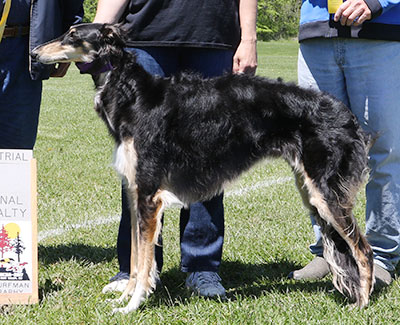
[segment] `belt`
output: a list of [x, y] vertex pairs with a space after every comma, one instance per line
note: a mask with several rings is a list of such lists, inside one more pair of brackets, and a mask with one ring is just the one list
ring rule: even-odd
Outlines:
[[24, 36], [29, 34], [29, 26], [15, 26], [11, 27], [6, 27], [4, 30], [3, 38], [16, 37]]

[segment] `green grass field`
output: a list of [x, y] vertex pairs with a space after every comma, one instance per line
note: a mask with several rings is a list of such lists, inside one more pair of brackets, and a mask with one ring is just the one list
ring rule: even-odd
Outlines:
[[[180, 272], [178, 209], [166, 212], [164, 231], [164, 268], [161, 277], [164, 288], [152, 295], [139, 311], [126, 315], [111, 315], [111, 307], [105, 300], [117, 295], [101, 295], [101, 289], [118, 270], [115, 248], [120, 208], [120, 183], [111, 166], [113, 144], [103, 124], [92, 109], [94, 91], [90, 77], [81, 75], [72, 67], [66, 78], [45, 81], [39, 133], [35, 153], [38, 163], [39, 241], [39, 277], [40, 303], [32, 306], [3, 306], [0, 310], [0, 324], [263, 324], [400, 324], [400, 293], [399, 282], [373, 296], [370, 306], [365, 310], [350, 309], [346, 299], [333, 290], [330, 278], [318, 281], [296, 282], [285, 278], [289, 272], [304, 265], [312, 259], [307, 246], [314, 240], [308, 217], [295, 188], [290, 170], [282, 160], [264, 161], [227, 190], [225, 199], [226, 229], [223, 260], [220, 273], [229, 298], [224, 302], [189, 296], [184, 287], [185, 274]], [[287, 81], [296, 81], [297, 41], [289, 40], [259, 44], [259, 74], [273, 78], [280, 77]], [[365, 200], [361, 192], [355, 213], [359, 221], [363, 226]]]

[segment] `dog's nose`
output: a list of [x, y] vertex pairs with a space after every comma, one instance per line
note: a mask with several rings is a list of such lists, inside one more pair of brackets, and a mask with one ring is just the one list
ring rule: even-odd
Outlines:
[[38, 55], [36, 51], [34, 50], [30, 52], [30, 55], [32, 59], [36, 60], [36, 59]]

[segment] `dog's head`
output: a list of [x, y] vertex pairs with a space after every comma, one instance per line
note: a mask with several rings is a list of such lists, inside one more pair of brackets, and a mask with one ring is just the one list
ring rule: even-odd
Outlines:
[[117, 26], [108, 24], [96, 24], [82, 24], [73, 26], [65, 34], [58, 38], [37, 47], [31, 53], [32, 58], [42, 63], [47, 64], [75, 62], [91, 62], [100, 58], [114, 56], [122, 52], [125, 43], [123, 39], [121, 30]]

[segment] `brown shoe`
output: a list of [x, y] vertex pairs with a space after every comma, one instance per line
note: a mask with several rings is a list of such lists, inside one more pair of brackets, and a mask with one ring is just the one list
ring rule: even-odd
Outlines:
[[324, 277], [330, 273], [329, 267], [328, 264], [323, 257], [316, 256], [311, 262], [304, 267], [302, 269], [291, 272], [288, 276], [288, 278], [298, 280], [315, 280], [324, 278]]
[[381, 289], [384, 287], [389, 286], [392, 282], [393, 281], [391, 273], [379, 265], [375, 264], [374, 263], [375, 271], [375, 283], [374, 288], [377, 290]]

